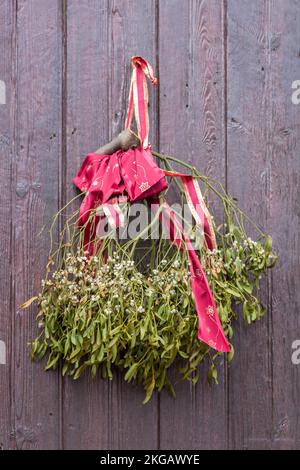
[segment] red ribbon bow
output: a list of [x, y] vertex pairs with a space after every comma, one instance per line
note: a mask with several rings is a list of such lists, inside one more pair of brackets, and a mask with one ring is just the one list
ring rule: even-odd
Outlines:
[[[198, 183], [192, 176], [173, 172], [165, 172], [157, 166], [153, 158], [148, 141], [149, 129], [147, 76], [155, 86], [158, 81], [154, 76], [152, 67], [144, 58], [135, 56], [130, 60], [133, 66], [126, 123], [126, 128], [130, 128], [134, 113], [141, 145], [139, 148], [124, 151], [120, 150], [111, 155], [100, 155], [92, 153], [87, 156], [81, 168], [73, 181], [80, 190], [86, 193], [80, 208], [79, 225], [86, 224], [85, 233], [85, 241], [88, 245], [91, 252], [97, 250], [96, 233], [97, 226], [102, 216], [97, 216], [93, 223], [87, 223], [91, 211], [104, 204], [113, 207], [112, 200], [117, 197], [125, 194], [131, 202], [157, 195], [167, 188], [165, 176], [181, 178], [189, 206], [197, 224], [203, 229], [206, 243], [209, 249], [214, 249], [216, 245], [214, 233], [209, 213], [205, 205]], [[171, 240], [182, 250], [181, 240], [175, 235], [176, 231], [180, 233], [188, 252], [191, 283], [194, 299], [199, 321], [198, 338], [216, 350], [224, 352], [230, 351], [217, 311], [215, 303], [203, 268], [188, 236], [168, 204], [164, 202], [161, 217], [164, 223], [169, 222], [171, 230]], [[119, 223], [118, 211], [112, 210], [111, 215], [116, 214], [115, 225]]]

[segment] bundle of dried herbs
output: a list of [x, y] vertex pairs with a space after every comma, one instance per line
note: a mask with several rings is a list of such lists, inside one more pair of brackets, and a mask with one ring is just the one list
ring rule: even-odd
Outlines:
[[[276, 263], [271, 237], [263, 233], [242, 211], [219, 183], [212, 181], [186, 162], [170, 156], [151, 151], [148, 141], [148, 98], [146, 76], [156, 85], [157, 81], [149, 63], [140, 57], [132, 57], [133, 70], [125, 130], [108, 144], [86, 158], [74, 181], [84, 196], [80, 209], [72, 210], [73, 200], [55, 216], [50, 229], [51, 248], [45, 277], [39, 294], [24, 304], [26, 308], [35, 300], [38, 305], [38, 323], [40, 331], [37, 337], [31, 344], [32, 359], [47, 357], [46, 370], [60, 368], [62, 373], [77, 379], [88, 369], [95, 377], [98, 370], [105, 379], [112, 379], [115, 369], [120, 370], [126, 381], [136, 381], [142, 384], [146, 393], [144, 404], [150, 399], [154, 390], [166, 388], [175, 396], [174, 384], [170, 381], [169, 369], [176, 361], [179, 380], [188, 380], [195, 385], [199, 379], [200, 364], [206, 360], [209, 364], [208, 377], [210, 382], [217, 382], [217, 358], [226, 351], [229, 363], [234, 355], [233, 338], [234, 321], [241, 310], [247, 325], [263, 317], [265, 310], [259, 299], [260, 278]], [[137, 202], [153, 215], [145, 225], [124, 237], [120, 235], [134, 217]], [[176, 209], [167, 205], [166, 194], [175, 183], [181, 203]], [[218, 223], [210, 216], [208, 204], [213, 195], [222, 210]], [[175, 172], [173, 164], [184, 166], [188, 174]], [[194, 220], [186, 220], [185, 198]], [[138, 135], [130, 129], [134, 112]], [[170, 223], [169, 236], [165, 236], [165, 221]], [[246, 234], [246, 227], [252, 235], [253, 239]], [[154, 156], [159, 160], [160, 167], [155, 163]], [[204, 191], [203, 198], [198, 181]], [[55, 244], [57, 231], [61, 231]], [[110, 229], [104, 232], [104, 224]]]
[[[161, 236], [146, 248], [142, 246], [139, 250], [139, 244], [150, 225], [134, 239], [122, 243], [116, 238], [107, 238], [97, 253], [91, 256], [84, 249], [84, 227], [78, 228], [75, 222], [78, 215], [77, 210], [67, 218], [59, 238], [60, 244], [51, 251], [49, 258], [47, 277], [43, 280], [41, 292], [36, 299], [39, 307], [38, 318], [40, 333], [31, 345], [33, 359], [47, 357], [46, 369], [55, 369], [61, 364], [62, 375], [71, 375], [77, 380], [86, 369], [90, 369], [93, 376], [100, 370], [102, 377], [112, 379], [114, 369], [120, 369], [127, 381], [135, 380], [143, 385], [146, 392], [145, 403], [149, 400], [154, 390], [161, 390], [165, 387], [175, 395], [168, 373], [171, 365], [179, 358], [178, 380], [190, 380], [194, 385], [199, 379], [199, 365], [206, 359], [209, 363], [208, 380], [217, 382], [216, 358], [221, 354], [197, 339], [198, 322], [189, 280], [188, 261], [185, 251], [180, 251]], [[215, 300], [224, 331], [231, 344], [231, 351], [228, 355], [229, 363], [233, 356], [233, 338], [234, 321], [237, 317], [237, 306], [241, 303], [243, 316], [247, 324], [253, 323], [264, 315], [265, 310], [259, 299], [259, 287], [261, 276], [276, 263], [271, 239], [246, 217], [233, 200], [221, 187], [216, 187], [207, 177], [200, 175], [194, 167], [193, 172], [204, 182], [207, 196], [212, 191], [220, 200], [223, 210], [223, 223], [214, 226], [217, 237], [218, 248], [212, 251], [203, 246], [198, 253], [208, 278]], [[245, 221], [258, 234], [255, 241], [249, 238], [245, 230]], [[173, 157], [157, 154], [163, 163], [170, 169]], [[51, 228], [51, 234], [56, 230], [57, 216]], [[190, 227], [191, 239], [195, 227]]]

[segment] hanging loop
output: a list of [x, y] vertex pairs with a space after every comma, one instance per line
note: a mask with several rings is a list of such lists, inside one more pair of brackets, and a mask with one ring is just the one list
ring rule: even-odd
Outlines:
[[148, 104], [149, 99], [147, 82], [146, 77], [151, 81], [153, 85], [157, 85], [157, 79], [154, 75], [152, 66], [144, 58], [137, 56], [133, 56], [131, 59], [131, 64], [133, 68], [130, 87], [127, 113], [125, 125], [126, 128], [131, 129], [131, 126], [134, 112], [139, 138], [144, 149], [148, 148], [149, 127]]

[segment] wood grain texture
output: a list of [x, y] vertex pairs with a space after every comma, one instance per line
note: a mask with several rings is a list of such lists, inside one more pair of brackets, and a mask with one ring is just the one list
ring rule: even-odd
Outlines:
[[[159, 50], [160, 72], [160, 122], [159, 137], [160, 151], [176, 155], [184, 160], [194, 164], [205, 173], [222, 181], [225, 180], [224, 118], [224, 98], [222, 90], [224, 85], [223, 48], [222, 3], [217, 1], [194, 1], [186, 2], [176, 1], [168, 2], [160, 1], [159, 6]], [[190, 449], [227, 448], [226, 380], [224, 374], [224, 365], [221, 359], [219, 368], [220, 386], [210, 388], [206, 380], [206, 366], [201, 367], [201, 378], [199, 384], [195, 387], [184, 384], [176, 386], [177, 394], [176, 401], [163, 392], [160, 401], [160, 431], [161, 449]]]
[[[156, 2], [152, 0], [113, 0], [109, 3], [110, 26], [110, 32], [109, 51], [110, 63], [108, 75], [110, 80], [109, 85], [108, 103], [109, 107], [108, 121], [109, 125], [109, 137], [114, 136], [124, 128], [125, 116], [127, 108], [131, 71], [130, 58], [134, 55], [140, 55], [147, 58], [157, 72], [156, 55]], [[125, 382], [122, 376], [118, 374], [118, 380], [111, 383], [109, 408], [111, 423], [111, 435], [110, 448], [117, 449], [149, 449], [158, 447], [158, 419], [157, 396], [147, 406], [143, 406], [144, 392], [140, 387], [135, 387]], [[148, 83], [149, 92], [150, 132], [150, 141], [155, 147], [157, 129], [156, 125], [157, 113], [157, 89]]]
[[300, 106], [291, 102], [292, 82], [300, 79], [299, 56], [300, 32], [299, 28], [300, 14], [300, 2], [282, 2], [270, 1], [268, 22], [270, 31], [268, 48], [270, 75], [268, 90], [270, 105], [269, 116], [270, 122], [268, 142], [269, 153], [268, 158], [268, 170], [270, 174], [270, 187], [268, 229], [273, 235], [275, 245], [279, 253], [279, 264], [272, 276], [272, 294], [270, 301], [273, 322], [270, 334], [272, 349], [272, 415], [271, 448], [300, 449], [300, 422], [299, 418], [300, 390], [300, 366], [291, 364], [292, 342], [300, 337], [300, 322], [299, 318], [300, 296], [299, 286], [300, 268], [299, 258], [300, 250], [299, 238], [300, 228], [299, 194], [300, 176], [299, 156], [300, 152]]
[[[130, 56], [138, 54], [144, 55], [155, 65], [155, 2], [135, 0], [137, 1], [100, 1], [68, 2], [66, 21], [67, 26], [66, 87], [67, 94], [66, 107], [66, 166], [67, 200], [74, 192], [71, 182], [86, 154], [93, 151], [123, 129], [124, 125], [131, 70], [130, 65]], [[140, 389], [124, 383], [123, 378], [117, 375], [112, 383], [105, 382], [99, 377], [94, 380], [87, 376], [76, 383], [69, 381], [64, 386], [64, 447], [69, 448], [104, 448], [115, 449], [156, 447], [157, 433], [157, 422], [156, 399], [147, 407], [142, 407], [143, 393]], [[82, 434], [78, 429], [85, 429]], [[143, 16], [148, 19], [143, 21]], [[154, 99], [151, 103], [153, 108]]]
[[0, 173], [1, 194], [0, 199], [0, 244], [1, 266], [0, 291], [0, 340], [4, 348], [6, 357], [0, 358], [0, 395], [1, 399], [0, 418], [0, 449], [8, 449], [13, 448], [14, 444], [11, 434], [12, 428], [11, 411], [11, 355], [12, 345], [11, 326], [12, 322], [11, 307], [11, 281], [10, 274], [11, 252], [11, 153], [13, 148], [14, 126], [14, 105], [15, 91], [14, 68], [15, 38], [15, 2], [0, 2], [0, 79], [5, 85], [3, 92], [5, 100], [0, 103], [0, 154], [1, 158]]
[[[237, 199], [239, 205], [266, 230], [269, 216], [270, 178], [270, 148], [268, 144], [270, 136], [270, 76], [269, 43], [270, 39], [269, 20], [269, 2], [254, 1], [250, 3], [243, 0], [236, 1], [232, 0], [228, 2], [227, 86], [227, 103], [228, 155], [227, 160], [228, 190]], [[229, 372], [229, 415], [230, 447], [241, 449], [246, 448], [270, 448], [272, 417], [272, 351], [271, 347], [272, 315], [268, 300], [271, 295], [269, 283], [263, 287], [261, 294], [263, 302], [268, 307], [265, 319], [250, 327], [245, 324], [240, 311], [240, 319], [233, 340], [236, 352], [234, 360]]]
[[[109, 14], [107, 1], [80, 1], [75, 0], [67, 2], [64, 19], [65, 29], [65, 95], [64, 132], [65, 150], [63, 166], [65, 177], [62, 183], [66, 189], [62, 189], [62, 200], [69, 201], [76, 193], [72, 180], [79, 168], [86, 154], [98, 148], [100, 143], [108, 139], [108, 68], [109, 64], [108, 51], [108, 30]], [[93, 381], [90, 376], [86, 376], [75, 382], [71, 379], [64, 380], [63, 389], [63, 444], [65, 449], [87, 449], [108, 448], [110, 439], [109, 396], [109, 385], [98, 377]]]
[[15, 444], [18, 449], [43, 448], [60, 448], [59, 419], [58, 373], [44, 373], [42, 365], [38, 363], [32, 364], [27, 344], [37, 333], [35, 317], [37, 309], [31, 308], [23, 312], [18, 306], [39, 291], [42, 273], [44, 273], [49, 247], [48, 234], [38, 235], [44, 225], [58, 208], [58, 173], [61, 143], [61, 5], [59, 1], [53, 0], [50, 5], [46, 0], [20, 0], [17, 4], [17, 98], [15, 114], [16, 123], [15, 148], [12, 158], [13, 177], [12, 182], [12, 194], [13, 238], [12, 251], [13, 297], [12, 301], [13, 373], [11, 388], [11, 394]]
[[[300, 337], [300, 295], [299, 284], [300, 222], [299, 190], [300, 178], [299, 155], [300, 105], [291, 104], [292, 82], [299, 79], [300, 43], [300, 3], [293, 0], [82, 0], [0, 0], [0, 79], [6, 82], [7, 104], [0, 106], [0, 177], [1, 187], [0, 222], [1, 226], [0, 339], [6, 343], [7, 365], [0, 365], [0, 448], [8, 449], [160, 449], [300, 449], [299, 367], [291, 363], [292, 342]], [[127, 384], [118, 373], [111, 383], [86, 376], [76, 382], [61, 379], [58, 373], [44, 373], [42, 363], [31, 364], [27, 342], [36, 335], [35, 309], [21, 310], [18, 305], [37, 292], [45, 267], [49, 245], [47, 234], [38, 235], [42, 227], [61, 206], [76, 194], [72, 180], [86, 154], [102, 145], [122, 129], [124, 124], [131, 69], [129, 61], [132, 54], [147, 57], [158, 73], [159, 88], [150, 90], [150, 140], [154, 149], [173, 154], [197, 166], [203, 172], [225, 183], [242, 208], [272, 235], [280, 258], [279, 265], [263, 283], [262, 298], [267, 307], [266, 318], [248, 328], [240, 317], [233, 340], [236, 353], [232, 366], [227, 370], [226, 363], [220, 362], [220, 385], [209, 388], [206, 382], [206, 366], [196, 389], [186, 384], [177, 385], [177, 400], [163, 393], [143, 407], [143, 390]], [[220, 207], [212, 197], [213, 213], [220, 218]]]

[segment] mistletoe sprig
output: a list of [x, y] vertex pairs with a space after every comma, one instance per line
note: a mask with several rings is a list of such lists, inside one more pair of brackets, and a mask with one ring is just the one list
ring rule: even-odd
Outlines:
[[[115, 239], [106, 239], [97, 253], [91, 257], [83, 250], [83, 227], [79, 229], [76, 225], [78, 210], [65, 220], [59, 239], [58, 247], [52, 244], [46, 277], [43, 281], [41, 291], [36, 299], [39, 307], [38, 317], [40, 332], [38, 336], [31, 344], [32, 359], [47, 357], [46, 369], [56, 369], [60, 364], [62, 373], [77, 379], [89, 368], [94, 377], [99, 369], [103, 378], [112, 379], [114, 370], [120, 369], [126, 381], [136, 381], [142, 384], [146, 393], [144, 403], [148, 402], [156, 388], [159, 392], [165, 387], [175, 396], [175, 390], [169, 376], [170, 367], [175, 362], [179, 365], [178, 380], [188, 380], [195, 385], [199, 379], [201, 370], [198, 366], [205, 360], [209, 361], [208, 380], [217, 382], [217, 358], [221, 355], [197, 339], [198, 320], [190, 286], [186, 252], [180, 252], [167, 241], [162, 238], [150, 246], [145, 253], [139, 250], [141, 233], [133, 240], [122, 243]], [[227, 361], [233, 361], [234, 322], [239, 312], [238, 305], [242, 305], [242, 313], [247, 325], [264, 316], [265, 310], [259, 299], [260, 278], [275, 264], [277, 258], [273, 251], [271, 237], [263, 233], [242, 211], [222, 187], [199, 173], [197, 169], [174, 157], [153, 152], [167, 170], [172, 170], [172, 163], [178, 163], [188, 168], [205, 185], [207, 197], [211, 191], [218, 197], [223, 209], [223, 218], [219, 226], [214, 223], [219, 248], [211, 252], [204, 247], [198, 251], [217, 305], [218, 312], [226, 335], [232, 348]], [[245, 227], [246, 222], [257, 235], [255, 241], [247, 235]], [[51, 239], [58, 221], [64, 210], [56, 216], [50, 231]]]

